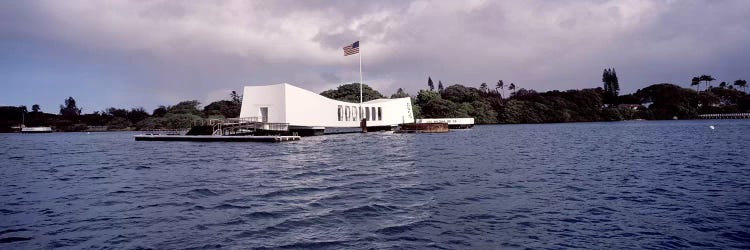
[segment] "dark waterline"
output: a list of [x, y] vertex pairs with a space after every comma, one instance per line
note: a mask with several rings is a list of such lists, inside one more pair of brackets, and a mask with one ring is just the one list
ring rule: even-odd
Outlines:
[[132, 133], [106, 133], [0, 134], [0, 181], [0, 249], [75, 248], [278, 248], [447, 248], [451, 249], [482, 248], [750, 248], [750, 135], [750, 120], [694, 121], [666, 121], [478, 126], [473, 129], [442, 134], [394, 134], [376, 133], [305, 137], [302, 141], [276, 144], [244, 143], [134, 142]]

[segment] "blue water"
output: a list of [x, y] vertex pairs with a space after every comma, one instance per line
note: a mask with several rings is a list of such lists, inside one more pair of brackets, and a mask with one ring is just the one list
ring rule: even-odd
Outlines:
[[637, 248], [750, 248], [750, 120], [709, 120], [478, 126], [473, 129], [442, 134], [396, 134], [376, 133], [305, 137], [302, 141], [276, 144], [248, 143], [135, 142], [132, 133], [102, 133], [0, 134], [0, 249], [75, 248], [333, 248], [364, 249], [445, 248], [449, 249], [556, 248], [632, 249]]

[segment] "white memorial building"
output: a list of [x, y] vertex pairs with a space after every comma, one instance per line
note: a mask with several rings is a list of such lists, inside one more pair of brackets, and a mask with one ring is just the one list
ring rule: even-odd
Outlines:
[[364, 118], [368, 130], [390, 130], [402, 123], [414, 123], [414, 119], [410, 97], [391, 99], [379, 99], [361, 103], [352, 103], [330, 99], [316, 93], [285, 83], [272, 85], [260, 86], [248, 86], [244, 87], [240, 118], [256, 118], [260, 121], [270, 123], [285, 123], [289, 125], [289, 130], [299, 132], [303, 134], [322, 134], [356, 132], [361, 131], [360, 123]]

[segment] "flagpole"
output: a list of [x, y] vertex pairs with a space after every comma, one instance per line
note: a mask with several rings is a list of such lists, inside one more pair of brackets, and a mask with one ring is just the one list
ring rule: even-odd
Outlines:
[[362, 109], [361, 105], [363, 101], [363, 85], [362, 66], [362, 53], [361, 44], [359, 44], [359, 56], [360, 66], [359, 71], [360, 69], [360, 98], [359, 113], [360, 119], [363, 114], [362, 113]]
[[363, 101], [362, 94], [363, 75], [362, 77], [362, 54], [361, 43], [360, 46], [360, 50], [358, 54], [359, 54], [360, 68], [359, 67], [360, 73], [360, 103], [364, 102]]

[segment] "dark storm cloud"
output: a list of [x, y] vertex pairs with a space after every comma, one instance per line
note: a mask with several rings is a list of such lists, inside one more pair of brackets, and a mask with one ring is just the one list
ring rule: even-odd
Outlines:
[[424, 87], [428, 75], [447, 84], [458, 83], [475, 86], [482, 82], [493, 83], [500, 79], [527, 88], [542, 90], [599, 87], [601, 69], [616, 66], [625, 93], [658, 82], [686, 83], [695, 74], [712, 74], [722, 82], [746, 77], [750, 43], [750, 3], [743, 1], [343, 1], [224, 1], [216, 2], [186, 1], [10, 1], [0, 3], [1, 72], [10, 90], [2, 94], [2, 104], [31, 104], [33, 95], [54, 96], [61, 85], [72, 86], [70, 93], [91, 107], [144, 105], [148, 108], [185, 99], [214, 100], [246, 85], [288, 82], [316, 92], [358, 79], [358, 56], [343, 57], [341, 47], [361, 39], [365, 81], [389, 95], [400, 87], [412, 92]]

